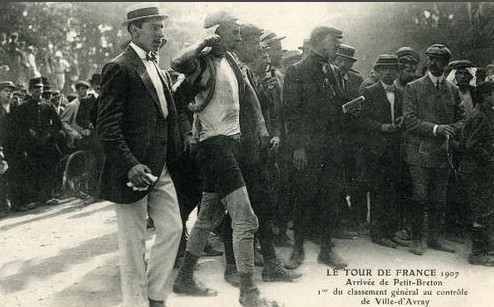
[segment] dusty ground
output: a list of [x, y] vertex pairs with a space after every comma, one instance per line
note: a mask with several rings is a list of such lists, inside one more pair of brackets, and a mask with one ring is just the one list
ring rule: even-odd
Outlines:
[[[72, 201], [55, 207], [42, 207], [28, 213], [14, 214], [0, 220], [0, 307], [29, 306], [42, 307], [119, 306], [121, 299], [118, 265], [116, 219], [112, 205], [106, 201], [80, 209], [77, 202]], [[364, 298], [370, 299], [369, 306], [390, 306], [390, 302], [378, 304], [376, 298], [389, 298], [397, 301], [402, 298], [401, 305], [419, 305], [421, 300], [430, 300], [428, 306], [465, 307], [494, 307], [494, 269], [469, 265], [466, 260], [469, 246], [456, 244], [458, 251], [455, 255], [428, 250], [422, 258], [411, 254], [404, 248], [393, 250], [372, 244], [367, 237], [351, 241], [336, 240], [337, 251], [350, 262], [349, 269], [369, 269], [372, 276], [355, 276], [349, 281], [362, 284], [353, 286], [347, 285], [349, 277], [341, 270], [337, 276], [327, 276], [327, 268], [315, 262], [318, 250], [316, 244], [308, 243], [306, 260], [300, 269], [305, 275], [296, 283], [265, 283], [260, 280], [260, 267], [257, 276], [261, 290], [265, 296], [284, 302], [286, 306], [361, 306]], [[229, 286], [223, 279], [223, 257], [201, 258], [196, 275], [199, 280], [218, 290], [220, 294], [214, 298], [193, 298], [170, 294], [167, 307], [197, 307], [201, 306], [230, 307], [238, 306], [238, 290]], [[427, 277], [422, 279], [443, 282], [442, 286], [427, 287], [403, 284], [393, 285], [394, 279], [415, 281], [416, 277], [405, 278], [396, 276], [396, 269], [435, 269], [438, 276], [443, 272], [459, 272], [456, 279], [447, 279], [443, 276]], [[348, 290], [377, 290], [387, 288], [379, 285], [382, 277], [378, 277], [379, 269], [391, 268], [390, 275], [384, 278], [390, 285], [386, 296], [364, 295], [348, 295]], [[468, 295], [438, 296], [436, 290], [458, 290], [468, 291]], [[392, 299], [391, 290], [411, 290], [420, 289], [419, 295], [402, 294]], [[281, 260], [289, 257], [289, 248], [278, 248]], [[421, 290], [433, 289], [433, 296], [424, 296]], [[335, 287], [343, 291], [343, 295], [334, 295]], [[361, 285], [372, 281], [376, 282], [377, 286]], [[152, 233], [148, 244], [152, 244]], [[417, 301], [406, 301], [407, 297]], [[215, 242], [219, 248], [221, 243]], [[366, 271], [359, 271], [365, 275]]]

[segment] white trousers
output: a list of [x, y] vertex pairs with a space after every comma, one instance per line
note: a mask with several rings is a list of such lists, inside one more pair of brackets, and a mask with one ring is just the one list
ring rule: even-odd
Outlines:
[[[182, 230], [182, 225], [180, 213], [175, 187], [165, 164], [163, 171], [158, 181], [146, 197], [134, 203], [128, 204], [116, 204], [116, 209], [119, 238], [120, 262], [121, 283], [124, 306], [149, 306], [148, 298], [164, 302], [169, 291], [167, 287], [172, 272], [180, 241]], [[147, 218], [148, 214], [153, 219], [156, 230], [155, 242], [151, 248], [146, 272], [144, 260]]]

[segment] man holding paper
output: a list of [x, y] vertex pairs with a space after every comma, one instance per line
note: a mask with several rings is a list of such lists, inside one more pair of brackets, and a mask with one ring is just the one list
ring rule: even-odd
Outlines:
[[[158, 6], [142, 3], [127, 8], [127, 20], [123, 23], [132, 37], [132, 41], [121, 54], [106, 64], [103, 69], [101, 94], [99, 98], [97, 128], [101, 143], [106, 154], [101, 181], [101, 198], [115, 202], [119, 234], [120, 266], [124, 306], [140, 306], [163, 307], [167, 291], [166, 286], [172, 271], [182, 232], [182, 225], [176, 192], [170, 173], [173, 172], [173, 162], [180, 152], [180, 137], [178, 129], [178, 115], [171, 92], [171, 83], [169, 75], [158, 67], [157, 52], [162, 44], [164, 37], [164, 21], [167, 17]], [[150, 252], [147, 270], [144, 261], [146, 234], [146, 221], [148, 214], [153, 219], [156, 230], [156, 238]]]

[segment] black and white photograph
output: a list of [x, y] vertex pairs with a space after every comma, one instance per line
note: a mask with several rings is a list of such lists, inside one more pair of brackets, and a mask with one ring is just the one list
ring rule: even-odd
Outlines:
[[0, 307], [358, 307], [363, 306], [494, 307], [494, 2], [0, 2]]

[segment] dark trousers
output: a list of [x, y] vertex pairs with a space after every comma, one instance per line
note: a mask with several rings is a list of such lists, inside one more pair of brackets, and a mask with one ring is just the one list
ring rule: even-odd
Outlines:
[[8, 185], [7, 178], [9, 170], [7, 172], [1, 175], [0, 176], [0, 212], [6, 212], [8, 209], [7, 199]]
[[398, 209], [399, 177], [396, 169], [391, 169], [382, 165], [381, 169], [371, 171], [372, 176], [372, 180], [369, 181], [370, 185], [371, 205], [370, 211], [371, 221], [371, 236], [373, 239], [384, 238], [392, 238], [398, 227]]
[[449, 179], [450, 172], [450, 168], [429, 168], [411, 165], [410, 164], [409, 169], [413, 184], [413, 192], [412, 199], [413, 203], [411, 213], [411, 221], [412, 235], [413, 239], [418, 239], [422, 238], [424, 218], [427, 214], [429, 230], [434, 232], [436, 236], [442, 229], [444, 221], [444, 216], [446, 204], [446, 190]]
[[[292, 179], [296, 188], [295, 197], [294, 214], [293, 212], [295, 244], [296, 248], [301, 248], [310, 228], [309, 225], [317, 224], [321, 230], [321, 243], [323, 248], [330, 248], [333, 231], [340, 221], [340, 217], [344, 191], [344, 170], [341, 165], [328, 165], [316, 169], [310, 168], [296, 173]], [[317, 220], [311, 219], [311, 210], [319, 213]]]

